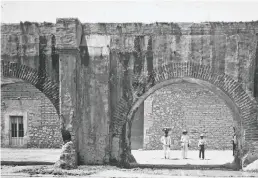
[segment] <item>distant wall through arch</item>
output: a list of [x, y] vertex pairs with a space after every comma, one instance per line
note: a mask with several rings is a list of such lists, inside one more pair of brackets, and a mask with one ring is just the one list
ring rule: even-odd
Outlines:
[[[201, 133], [205, 134], [208, 145], [207, 149], [212, 150], [232, 150], [232, 144], [231, 142], [233, 133], [233, 117], [232, 112], [224, 102], [224, 101], [208, 89], [194, 83], [183, 83], [174, 84], [164, 87], [156, 91], [147, 98], [144, 102], [144, 117], [142, 119], [145, 125], [140, 129], [145, 131], [141, 134], [144, 136], [144, 142], [141, 148], [153, 150], [161, 150], [162, 148], [159, 139], [163, 135], [162, 128], [166, 126], [173, 128], [169, 134], [174, 142], [172, 149], [180, 150], [181, 148], [179, 142], [182, 130], [187, 129], [191, 139], [191, 149], [198, 149], [197, 144]], [[132, 125], [132, 129], [136, 130], [135, 120], [134, 118]], [[135, 142], [132, 138], [131, 142], [132, 146]], [[132, 136], [135, 131], [132, 130]]]
[[[2, 83], [1, 88], [1, 142], [1, 147], [12, 147], [35, 148], [60, 148], [63, 143], [60, 127], [60, 121], [59, 116], [55, 108], [49, 99], [41, 92], [29, 83], [22, 81], [15, 81], [12, 83]], [[23, 117], [23, 122], [24, 135], [21, 142], [17, 145], [14, 145], [11, 140], [11, 134], [10, 119], [14, 116]], [[13, 79], [9, 79], [10, 82]]]

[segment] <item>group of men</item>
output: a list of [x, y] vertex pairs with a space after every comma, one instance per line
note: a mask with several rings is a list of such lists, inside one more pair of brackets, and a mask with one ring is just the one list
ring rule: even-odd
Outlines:
[[[171, 138], [168, 134], [168, 132], [172, 129], [168, 128], [163, 128], [163, 130], [165, 133], [165, 135], [161, 137], [161, 139], [160, 140], [163, 146], [164, 154], [165, 159], [169, 159], [170, 155], [170, 148], [172, 144], [171, 142]], [[186, 130], [183, 130], [182, 135], [180, 140], [182, 155], [182, 159], [187, 159], [187, 155], [188, 149], [190, 146], [191, 142]], [[199, 157], [200, 159], [204, 159], [205, 148], [207, 144], [206, 139], [205, 141], [204, 136], [202, 133], [198, 142], [199, 153]], [[234, 129], [234, 135], [232, 140], [233, 144], [233, 156], [236, 148], [236, 142], [235, 127]]]

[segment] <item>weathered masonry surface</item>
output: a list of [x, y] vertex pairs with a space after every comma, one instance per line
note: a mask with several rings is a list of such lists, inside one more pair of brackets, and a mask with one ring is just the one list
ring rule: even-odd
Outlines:
[[[203, 23], [156, 23], [152, 24], [130, 23], [121, 24], [113, 23], [83, 24], [77, 19], [57, 19], [56, 24], [46, 23], [36, 23], [26, 22], [18, 24], [2, 24], [1, 38], [2, 66], [3, 76], [20, 78], [31, 83], [48, 97], [59, 113], [63, 127], [71, 132], [79, 158], [79, 162], [84, 164], [89, 163], [99, 164], [120, 162], [124, 165], [135, 160], [130, 153], [131, 127], [134, 116], [145, 114], [141, 110], [137, 111], [137, 108], [143, 108], [142, 103], [150, 94], [159, 89], [166, 86], [183, 82], [193, 83], [203, 86], [222, 98], [232, 113], [233, 123], [237, 130], [239, 157], [248, 150], [257, 150], [258, 132], [257, 103], [254, 99], [258, 97], [258, 49], [257, 45], [258, 39], [258, 22], [222, 23], [213, 22]], [[26, 72], [21, 72], [20, 68], [26, 68]], [[26, 77], [26, 73], [31, 75]]]
[[207, 144], [206, 149], [216, 150], [214, 149], [227, 150], [231, 150], [232, 148], [233, 122], [232, 113], [223, 100], [209, 90], [196, 84], [183, 83], [181, 84], [175, 84], [162, 88], [151, 95], [144, 101], [144, 149], [162, 149], [162, 145], [160, 143], [160, 138], [165, 133], [161, 131], [163, 127], [171, 127], [172, 131], [169, 134], [173, 141], [172, 149], [181, 149], [180, 140], [182, 134], [182, 130], [186, 129], [191, 139], [191, 149], [199, 149], [197, 145], [200, 138], [200, 134], [204, 133]]

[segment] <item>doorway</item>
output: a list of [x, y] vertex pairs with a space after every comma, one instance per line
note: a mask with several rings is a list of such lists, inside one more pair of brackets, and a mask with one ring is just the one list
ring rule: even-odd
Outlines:
[[10, 116], [10, 145], [13, 147], [20, 147], [24, 145], [24, 127], [23, 116]]

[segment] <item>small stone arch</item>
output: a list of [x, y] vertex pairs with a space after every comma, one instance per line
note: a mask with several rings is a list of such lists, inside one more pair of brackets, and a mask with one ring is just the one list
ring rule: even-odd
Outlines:
[[[134, 87], [131, 88], [133, 98], [130, 100], [123, 98], [120, 99], [117, 105], [113, 118], [112, 139], [121, 139], [127, 122], [131, 121], [135, 112], [142, 102], [152, 93], [162, 87], [170, 84], [174, 82], [186, 81], [200, 84], [211, 89], [212, 90], [226, 101], [228, 106], [232, 106], [231, 109], [234, 114], [235, 123], [237, 130], [237, 136], [240, 143], [238, 147], [240, 157], [243, 157], [242, 149], [247, 142], [250, 147], [250, 143], [258, 141], [258, 134], [257, 132], [258, 128], [257, 113], [258, 109], [256, 100], [251, 96], [249, 96], [238, 82], [233, 79], [228, 75], [224, 73], [216, 73], [211, 67], [191, 62], [187, 62], [185, 63], [171, 63], [155, 68], [151, 74], [144, 74], [139, 77], [133, 83]], [[131, 144], [123, 145], [118, 145], [118, 147], [121, 147], [120, 151], [121, 155], [125, 155], [124, 150], [131, 150], [126, 148]], [[118, 160], [124, 161], [122, 156]], [[247, 148], [252, 150], [253, 148]]]
[[51, 101], [55, 108], [60, 118], [59, 99], [59, 84], [56, 82], [50, 79], [47, 74], [43, 71], [43, 73], [38, 71], [35, 69], [25, 65], [18, 63], [1, 60], [1, 68], [2, 72], [1, 73], [3, 77], [16, 78], [21, 79], [27, 82], [28, 82], [34, 86], [44, 94], [45, 94], [47, 98]]

